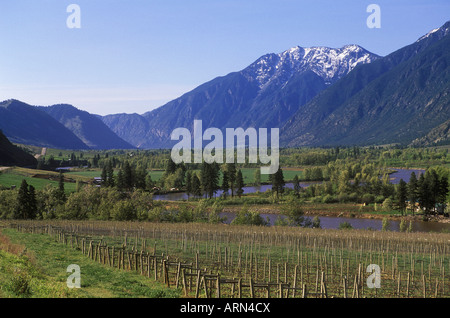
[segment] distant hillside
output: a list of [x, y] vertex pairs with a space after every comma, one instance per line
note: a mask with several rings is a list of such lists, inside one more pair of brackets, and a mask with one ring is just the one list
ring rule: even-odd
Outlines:
[[37, 164], [37, 160], [30, 154], [26, 152], [20, 148], [12, 144], [0, 129], [0, 166], [34, 166]]
[[420, 138], [415, 139], [411, 144], [413, 146], [422, 146], [420, 147], [429, 146], [446, 145], [450, 145], [450, 120], [447, 121], [433, 129], [426, 135]]
[[91, 149], [131, 149], [136, 148], [116, 135], [100, 118], [85, 111], [80, 110], [71, 105], [62, 104], [45, 107], [41, 106], [37, 107], [51, 116], [62, 124], [79, 138]]
[[100, 117], [78, 109], [71, 105], [63, 104], [44, 107], [45, 106], [33, 106], [13, 99], [0, 102], [0, 128], [4, 133], [12, 142], [22, 144], [43, 147], [62, 149], [131, 149], [136, 148], [115, 134], [108, 126], [104, 124]]
[[100, 118], [109, 128], [110, 126], [118, 136], [129, 143], [135, 146], [140, 148], [147, 142], [145, 137], [148, 131], [150, 126], [148, 121], [142, 116], [138, 114], [115, 114], [111, 115], [107, 115]]
[[22, 144], [61, 149], [89, 149], [89, 147], [67, 128], [52, 117], [46, 113], [33, 106], [27, 104], [13, 99], [0, 102], [0, 128], [8, 139], [12, 142]]

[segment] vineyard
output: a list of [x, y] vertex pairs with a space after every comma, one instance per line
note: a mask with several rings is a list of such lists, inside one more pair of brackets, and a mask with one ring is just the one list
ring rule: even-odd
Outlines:
[[[51, 236], [60, 243], [81, 251], [87, 257], [102, 264], [126, 271], [135, 271], [152, 279], [164, 282], [168, 287], [182, 289], [184, 297], [260, 298], [288, 297], [329, 298], [450, 298], [450, 233], [408, 233], [362, 230], [329, 230], [287, 227], [230, 226], [192, 223], [186, 224], [177, 224], [137, 222], [77, 221], [17, 221], [8, 225], [22, 232], [40, 233]], [[380, 288], [369, 288], [369, 282], [374, 277], [371, 264], [379, 266]]]

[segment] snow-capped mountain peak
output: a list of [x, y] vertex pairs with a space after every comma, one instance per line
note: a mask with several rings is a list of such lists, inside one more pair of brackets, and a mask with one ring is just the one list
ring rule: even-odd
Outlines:
[[243, 72], [247, 77], [251, 77], [258, 82], [258, 84], [261, 89], [274, 80], [288, 81], [294, 74], [308, 71], [312, 71], [324, 79], [327, 84], [330, 84], [348, 73], [359, 64], [369, 63], [380, 57], [370, 52], [357, 45], [346, 45], [339, 49], [326, 47], [315, 47], [305, 48], [298, 46], [289, 49], [279, 54], [268, 54], [263, 56], [248, 67]]

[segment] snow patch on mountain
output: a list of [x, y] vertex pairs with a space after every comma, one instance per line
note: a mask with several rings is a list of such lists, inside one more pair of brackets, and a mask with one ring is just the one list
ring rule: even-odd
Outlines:
[[433, 29], [425, 35], [419, 38], [416, 42], [416, 43], [421, 41], [431, 36], [436, 36], [440, 39], [449, 34], [450, 32], [450, 21], [447, 21], [442, 27]]
[[327, 84], [330, 84], [347, 74], [358, 65], [369, 63], [380, 57], [357, 45], [347, 45], [341, 48], [317, 47], [304, 48], [297, 46], [278, 54], [268, 54], [263, 56], [241, 72], [248, 78], [256, 81], [260, 89], [262, 89], [274, 81], [286, 82], [295, 74], [311, 71], [324, 79]]

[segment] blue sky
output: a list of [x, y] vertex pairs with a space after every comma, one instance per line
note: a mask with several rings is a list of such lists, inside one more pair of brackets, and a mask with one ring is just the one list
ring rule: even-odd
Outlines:
[[[59, 103], [68, 103], [95, 114], [130, 113], [143, 113], [158, 107], [209, 80], [244, 68], [266, 53], [278, 53], [298, 45], [303, 47], [316, 46], [341, 47], [347, 44], [357, 44], [376, 54], [386, 55], [417, 40], [421, 36], [450, 20], [450, 1], [444, 0], [186, 0], [1, 0], [0, 5], [0, 100], [15, 98], [34, 105], [49, 105]], [[381, 7], [381, 29], [371, 29], [366, 26], [367, 6], [373, 3]], [[70, 15], [65, 9], [71, 4], [78, 4], [81, 10], [81, 29], [69, 29], [65, 22]]]

